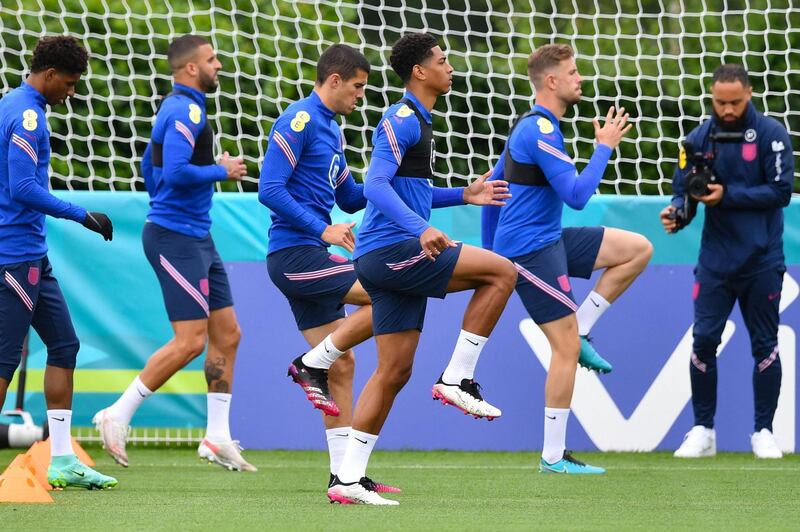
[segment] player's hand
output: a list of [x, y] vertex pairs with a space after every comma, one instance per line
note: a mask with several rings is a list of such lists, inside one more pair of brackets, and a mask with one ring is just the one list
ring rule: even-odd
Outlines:
[[492, 174], [492, 170], [490, 170], [479, 177], [471, 184], [464, 188], [463, 199], [466, 204], [479, 205], [491, 205], [502, 206], [506, 204], [503, 200], [511, 197], [508, 187], [508, 182], [500, 180], [486, 181]]
[[671, 234], [677, 232], [676, 209], [671, 205], [664, 208], [660, 213], [660, 220], [666, 232]]
[[620, 108], [616, 115], [614, 114], [615, 106], [610, 107], [606, 117], [605, 122], [601, 128], [597, 117], [593, 121], [595, 135], [597, 142], [608, 146], [613, 150], [619, 145], [622, 139], [632, 127], [632, 124], [626, 124], [629, 116], [624, 107]]
[[709, 183], [708, 188], [710, 192], [704, 196], [696, 196], [692, 195], [692, 198], [704, 204], [708, 207], [713, 207], [720, 203], [724, 194], [724, 186], [720, 184]]
[[227, 175], [227, 179], [239, 181], [246, 177], [247, 170], [242, 158], [232, 158], [227, 151], [222, 154], [219, 164], [226, 168]]
[[443, 232], [433, 227], [429, 227], [420, 236], [420, 244], [425, 255], [429, 260], [434, 261], [447, 247], [457, 247], [457, 244], [453, 241]]
[[113, 226], [111, 220], [105, 214], [97, 212], [87, 212], [87, 214], [82, 225], [88, 229], [102, 235], [105, 241], [109, 241], [113, 239]]
[[322, 240], [330, 244], [339, 246], [352, 253], [355, 245], [355, 236], [353, 232], [353, 229], [356, 224], [355, 222], [351, 223], [343, 223], [328, 225], [321, 236]]

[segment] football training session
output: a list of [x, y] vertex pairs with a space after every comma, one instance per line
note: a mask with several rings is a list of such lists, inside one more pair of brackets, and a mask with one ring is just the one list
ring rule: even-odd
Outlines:
[[598, 2], [503, 0], [1, 0], [0, 5], [0, 529], [5, 530], [792, 530], [800, 517], [797, 363], [800, 296], [800, 7], [792, 0], [606, 0]]

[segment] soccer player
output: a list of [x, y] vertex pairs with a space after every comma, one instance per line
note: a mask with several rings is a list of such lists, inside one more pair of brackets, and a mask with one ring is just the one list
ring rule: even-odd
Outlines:
[[368, 460], [396, 396], [409, 379], [422, 327], [428, 297], [444, 298], [447, 293], [468, 290], [475, 290], [466, 311], [453, 358], [434, 388], [434, 397], [471, 408], [476, 417], [498, 418], [500, 411], [484, 400], [472, 375], [480, 353], [513, 290], [517, 272], [509, 261], [485, 250], [454, 242], [445, 234], [428, 223], [431, 208], [469, 203], [502, 205], [508, 194], [504, 181], [485, 182], [489, 172], [465, 188], [450, 189], [432, 187], [434, 152], [431, 111], [438, 97], [450, 91], [453, 70], [435, 38], [427, 34], [407, 34], [392, 47], [390, 63], [407, 88], [405, 96], [385, 112], [373, 136], [374, 148], [364, 190], [368, 205], [354, 252], [356, 271], [372, 302], [374, 332], [378, 350], [378, 366], [359, 397], [344, 457], [327, 495], [332, 502], [389, 505], [399, 504], [379, 495], [365, 475]]
[[[328, 48], [318, 59], [316, 85], [311, 95], [289, 106], [273, 126], [260, 177], [259, 200], [272, 211], [267, 264], [270, 278], [288, 300], [300, 331], [313, 349], [292, 361], [288, 373], [303, 388], [313, 405], [323, 411], [330, 458], [330, 483], [341, 462], [349, 433], [352, 415], [352, 386], [354, 367], [352, 348], [372, 335], [372, 318], [369, 297], [358, 282], [352, 262], [344, 257], [329, 253], [328, 245], [338, 245], [352, 253], [354, 243], [353, 224], [331, 224], [331, 210], [335, 202], [346, 212], [353, 213], [365, 208], [363, 186], [355, 183], [344, 156], [344, 140], [335, 116], [351, 114], [363, 96], [370, 68], [367, 59], [356, 50], [342, 43]], [[344, 303], [361, 306], [353, 313], [345, 318]], [[376, 482], [378, 491], [400, 491], [394, 488]]]
[[[483, 230], [485, 246], [512, 260], [519, 273], [516, 289], [530, 315], [546, 335], [552, 349], [552, 356], [545, 386], [544, 440], [540, 471], [578, 474], [603, 473], [604, 469], [583, 464], [565, 451], [565, 436], [574, 384], [577, 362], [603, 373], [612, 368], [594, 351], [587, 339], [590, 329], [612, 302], [618, 298], [646, 266], [652, 254], [652, 245], [642, 235], [617, 229], [600, 227], [561, 228], [563, 205], [582, 210], [596, 190], [612, 152], [632, 126], [627, 124], [628, 117], [623, 108], [616, 112], [610, 107], [603, 128], [595, 118], [594, 127], [598, 145], [587, 166], [579, 173], [566, 150], [559, 122], [569, 107], [581, 101], [581, 83], [572, 48], [566, 45], [545, 45], [532, 53], [528, 62], [528, 73], [536, 92], [535, 106], [515, 123], [503, 153], [494, 169], [493, 177], [508, 180], [512, 196], [505, 207], [484, 209]], [[579, 309], [575, 303], [568, 277], [589, 278], [596, 269], [606, 270]]]
[[50, 137], [45, 114], [45, 104], [60, 105], [75, 94], [75, 88], [88, 64], [88, 53], [74, 37], [57, 36], [41, 38], [34, 49], [30, 74], [23, 83], [0, 100], [0, 248], [0, 407], [4, 403], [9, 385], [20, 362], [24, 338], [32, 324], [48, 349], [44, 386], [51, 445], [51, 461], [48, 470], [48, 482], [55, 487], [77, 486], [92, 489], [102, 489], [117, 486], [117, 480], [93, 470], [79, 461], [72, 450], [71, 427], [74, 371], [79, 344], [67, 306], [47, 256], [45, 216], [70, 219], [110, 240], [113, 235], [112, 223], [107, 216], [58, 199], [49, 192]]
[[174, 78], [173, 92], [166, 96], [157, 114], [150, 143], [143, 156], [142, 169], [150, 199], [150, 209], [142, 235], [144, 251], [159, 280], [175, 337], [151, 356], [143, 370], [115, 403], [95, 415], [94, 420], [107, 452], [121, 465], [127, 467], [126, 440], [131, 419], [141, 403], [178, 371], [203, 352], [208, 342], [204, 373], [208, 384], [208, 418], [206, 435], [198, 449], [199, 456], [231, 470], [256, 471], [255, 467], [243, 459], [237, 441], [231, 439], [229, 420], [234, 363], [241, 332], [234, 311], [227, 275], [209, 232], [211, 221], [209, 214], [215, 181], [240, 180], [247, 174], [242, 160], [224, 153], [219, 163], [215, 162], [213, 151], [213, 132], [207, 118], [205, 95], [217, 88], [221, 64], [209, 42], [201, 36], [185, 35], [174, 40], [169, 46], [168, 59]]

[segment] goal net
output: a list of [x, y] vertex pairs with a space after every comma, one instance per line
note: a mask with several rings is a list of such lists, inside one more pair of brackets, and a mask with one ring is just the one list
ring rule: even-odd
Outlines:
[[172, 38], [190, 32], [210, 37], [224, 65], [219, 91], [209, 97], [209, 111], [216, 134], [217, 149], [245, 156], [250, 178], [240, 184], [223, 184], [233, 190], [255, 190], [269, 130], [282, 109], [313, 90], [315, 62], [327, 45], [343, 41], [361, 49], [374, 66], [364, 104], [343, 122], [349, 163], [358, 180], [369, 162], [372, 131], [383, 109], [402, 95], [401, 83], [388, 66], [388, 53], [393, 42], [407, 31], [427, 31], [438, 37], [456, 71], [452, 92], [438, 103], [434, 114], [438, 153], [437, 173], [448, 186], [462, 184], [461, 177], [479, 175], [497, 160], [513, 119], [530, 107], [533, 94], [526, 75], [526, 58], [535, 47], [556, 41], [574, 46], [584, 84], [583, 101], [565, 117], [563, 129], [577, 164], [587, 163], [593, 149], [592, 117], [603, 116], [610, 105], [625, 106], [636, 123], [605, 175], [600, 192], [628, 194], [668, 194], [680, 140], [710, 113], [709, 85], [712, 72], [721, 62], [742, 62], [752, 76], [755, 106], [785, 124], [795, 140], [800, 132], [800, 11], [791, 0], [761, 0], [726, 2], [671, 0], [611, 0], [604, 2], [565, 2], [530, 0], [332, 0], [301, 1], [267, 0], [3, 0], [0, 6], [0, 92], [15, 88], [27, 73], [34, 44], [42, 35], [67, 33], [80, 37], [91, 53], [91, 64], [77, 95], [68, 105], [50, 110], [53, 149], [52, 182], [54, 188], [101, 190], [143, 190], [139, 162], [149, 137], [157, 104], [171, 84], [165, 53]]

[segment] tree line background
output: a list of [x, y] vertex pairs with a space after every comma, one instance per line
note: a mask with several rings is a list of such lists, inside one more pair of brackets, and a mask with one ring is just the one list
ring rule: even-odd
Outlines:
[[800, 154], [800, 11], [791, 0], [740, 0], [693, 2], [678, 0], [618, 0], [590, 6], [534, 0], [406, 0], [340, 1], [132, 0], [111, 4], [104, 0], [3, 0], [0, 10], [0, 92], [11, 90], [24, 79], [35, 42], [43, 35], [69, 33], [81, 39], [91, 54], [91, 65], [74, 98], [64, 107], [51, 109], [53, 188], [104, 190], [143, 190], [139, 162], [149, 137], [157, 104], [172, 86], [165, 54], [172, 38], [189, 32], [209, 36], [223, 63], [219, 91], [208, 98], [208, 111], [217, 134], [218, 149], [244, 155], [249, 171], [247, 182], [219, 184], [221, 189], [255, 191], [270, 128], [279, 114], [291, 103], [310, 94], [314, 84], [316, 58], [331, 43], [344, 42], [361, 49], [373, 66], [364, 105], [343, 120], [348, 162], [360, 181], [369, 162], [372, 131], [384, 109], [402, 95], [401, 82], [387, 65], [391, 44], [407, 31], [427, 31], [437, 36], [455, 70], [453, 92], [439, 101], [434, 113], [439, 185], [458, 185], [490, 168], [500, 154], [512, 120], [530, 108], [534, 96], [526, 75], [527, 57], [534, 48], [551, 42], [570, 43], [577, 51], [579, 70], [584, 80], [582, 100], [561, 125], [579, 167], [587, 162], [593, 150], [592, 117], [603, 116], [610, 105], [625, 106], [636, 124], [607, 170], [599, 192], [629, 194], [668, 194], [680, 140], [710, 113], [709, 85], [712, 71], [723, 62], [742, 62], [751, 74], [756, 107], [781, 121], [792, 134], [795, 155]]

